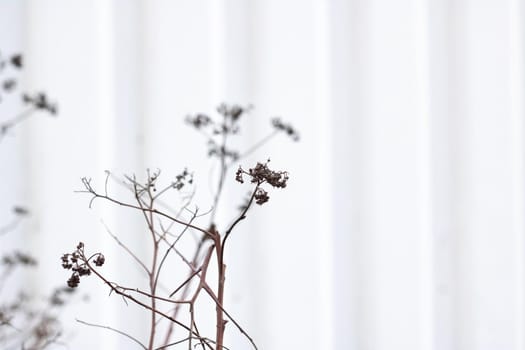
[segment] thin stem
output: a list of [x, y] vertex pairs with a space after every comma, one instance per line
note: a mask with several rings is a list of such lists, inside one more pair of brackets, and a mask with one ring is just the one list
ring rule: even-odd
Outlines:
[[222, 264], [223, 263], [224, 253], [224, 249], [227, 238], [228, 238], [236, 225], [241, 221], [245, 219], [247, 212], [253, 203], [255, 196], [260, 185], [261, 184], [257, 184], [253, 191], [247, 204], [243, 209], [241, 213], [237, 218], [231, 225], [227, 230], [222, 241], [221, 248], [220, 256], [221, 260], [220, 263]]
[[[172, 343], [166, 344], [162, 346], [155, 349], [153, 350], [160, 350], [165, 349], [172, 346], [177, 345], [189, 340], [190, 337], [188, 337], [183, 339]], [[191, 338], [199, 340], [201, 343], [205, 343], [209, 347], [208, 341], [210, 343], [214, 343], [216, 342], [211, 339], [203, 337], [201, 338], [191, 337]], [[223, 347], [223, 349], [228, 350], [230, 350], [226, 347]]]
[[1, 236], [10, 232], [14, 231], [21, 221], [21, 219], [19, 218], [14, 218], [10, 223], [5, 225], [5, 226], [0, 227], [0, 236]]
[[213, 225], [215, 222], [215, 218], [217, 210], [218, 204], [224, 185], [225, 176], [227, 172], [228, 165], [226, 163], [226, 155], [227, 133], [223, 131], [222, 138], [222, 143], [220, 149], [220, 172], [217, 190], [214, 197], [213, 207], [214, 209], [212, 213], [210, 221], [210, 225]]
[[29, 108], [18, 115], [9, 120], [8, 120], [0, 125], [0, 141], [1, 141], [3, 137], [7, 134], [7, 132], [18, 124], [32, 115], [36, 110], [36, 108]]
[[223, 307], [211, 289], [208, 285], [204, 285], [204, 287], [203, 287], [210, 297], [214, 300], [216, 304], [232, 322], [237, 328], [250, 342], [254, 348], [256, 350], [258, 349], [254, 341], [248, 334], [230, 314]]
[[107, 233], [116, 241], [118, 245], [122, 247], [136, 262], [144, 269], [148, 276], [150, 273], [149, 269], [146, 266], [123, 242], [119, 240], [117, 236], [112, 233], [106, 224], [102, 221]]
[[[155, 284], [157, 284], [160, 273], [163, 265], [166, 259], [169, 254], [173, 249], [176, 243], [180, 240], [184, 233], [188, 230], [188, 226], [185, 226], [183, 230], [180, 234], [168, 248], [162, 258], [157, 270]], [[191, 224], [196, 217], [197, 212], [196, 211], [191, 219], [190, 218], [189, 224]]]
[[[177, 223], [184, 226], [188, 226], [188, 227], [196, 230], [210, 237], [213, 235], [210, 232], [200, 227], [188, 223], [178, 219], [170, 215], [160, 211], [154, 208], [148, 208], [122, 202], [108, 196], [102, 195], [96, 192], [90, 187], [85, 191], [77, 191], [83, 193], [89, 193], [93, 195], [93, 199], [92, 200], [97, 198], [101, 198], [124, 207], [132, 208], [138, 210], [146, 212], [151, 212], [164, 217]], [[83, 181], [88, 181], [87, 179], [83, 179]]]
[[199, 269], [194, 272], [182, 283], [168, 296], [172, 297], [174, 295], [182, 288], [194, 278], [192, 277], [194, 277], [200, 273], [201, 269], [200, 267]]
[[[157, 268], [157, 263], [159, 243], [156, 238], [154, 223], [153, 212], [149, 211], [149, 218], [153, 248], [153, 253], [151, 267], [151, 272], [149, 276], [150, 284], [150, 291], [152, 296], [156, 295], [157, 281], [157, 277], [155, 272]], [[153, 349], [156, 332], [156, 313], [152, 311], [151, 314], [151, 322], [150, 337], [149, 342], [148, 349], [152, 350]], [[154, 204], [154, 200], [151, 195], [150, 188], [148, 188], [148, 193], [151, 199], [150, 200], [149, 209], [152, 209]], [[151, 308], [156, 310], [156, 298], [150, 298]], [[191, 336], [191, 329], [190, 334]]]
[[254, 152], [265, 144], [269, 141], [280, 132], [276, 130], [275, 130], [259, 141], [250, 147], [234, 161], [238, 161], [245, 158]]
[[137, 339], [127, 333], [111, 327], [102, 325], [89, 323], [78, 319], [75, 320], [80, 323], [88, 326], [106, 329], [117, 333], [124, 336], [133, 341], [143, 348], [143, 349], [147, 350], [147, 347], [143, 344]]
[[[185, 258], [180, 254], [179, 254], [185, 263], [186, 262], [189, 266], [193, 270], [197, 264], [197, 261], [200, 255], [206, 236], [203, 236], [195, 252], [191, 263], [187, 262]], [[170, 296], [176, 294], [183, 285], [182, 299], [186, 298], [189, 293], [189, 289], [190, 285], [189, 281], [196, 275], [197, 275], [199, 271], [194, 271], [183, 283], [183, 284], [176, 289]], [[169, 341], [173, 332], [174, 326], [173, 324], [170, 324], [166, 333], [164, 344], [168, 344]], [[172, 314], [172, 318], [177, 318], [180, 308], [178, 304], [174, 310]]]
[[[166, 314], [158, 309], [152, 309], [150, 305], [146, 304], [129, 294], [122, 292], [119, 288], [109, 281], [95, 269], [91, 265], [84, 257], [84, 261], [89, 269], [100, 279], [114, 292], [122, 297], [127, 299], [148, 310], [153, 311], [157, 314], [178, 325], [186, 330], [190, 331], [190, 327]], [[199, 334], [193, 332], [194, 335], [200, 338]]]
[[225, 273], [226, 266], [223, 264], [223, 260], [221, 256], [222, 247], [221, 246], [221, 241], [220, 237], [217, 237], [216, 244], [216, 249], [218, 268], [217, 291], [217, 296], [218, 302], [216, 306], [216, 349], [218, 350], [222, 349], [225, 326], [225, 322], [223, 316], [223, 310], [218, 306], [219, 302], [223, 306], [224, 295], [224, 291]]

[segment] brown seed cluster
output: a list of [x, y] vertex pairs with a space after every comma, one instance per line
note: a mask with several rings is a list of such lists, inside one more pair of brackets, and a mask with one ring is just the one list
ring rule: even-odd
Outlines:
[[68, 280], [67, 284], [70, 288], [74, 288], [78, 286], [80, 282], [80, 277], [85, 276], [89, 276], [91, 273], [91, 269], [89, 265], [89, 260], [93, 260], [93, 263], [98, 267], [102, 266], [105, 261], [105, 257], [100, 253], [95, 254], [89, 258], [86, 258], [84, 251], [84, 245], [81, 241], [77, 246], [75, 252], [63, 254], [61, 258], [63, 268], [72, 271], [72, 274]]
[[250, 182], [260, 184], [267, 183], [276, 188], [285, 188], [287, 184], [289, 177], [287, 171], [272, 171], [268, 166], [269, 159], [267, 163], [262, 163], [258, 162], [255, 167], [251, 168], [247, 172], [241, 167], [237, 170], [236, 175], [236, 180], [241, 183], [244, 183], [243, 175], [248, 175], [250, 178]]
[[237, 169], [235, 178], [239, 183], [244, 183], [244, 177], [245, 175], [249, 177], [251, 183], [257, 184], [254, 196], [255, 202], [260, 205], [264, 204], [269, 200], [269, 196], [266, 190], [259, 186], [265, 183], [269, 184], [275, 188], [286, 188], [289, 177], [287, 171], [277, 171], [271, 170], [268, 166], [269, 159], [266, 163], [262, 163], [258, 162], [255, 167], [251, 168], [246, 172], [241, 166]]
[[255, 202], [260, 205], [261, 205], [265, 203], [269, 200], [269, 196], [267, 192], [263, 189], [261, 188], [257, 188], [255, 195], [254, 194]]

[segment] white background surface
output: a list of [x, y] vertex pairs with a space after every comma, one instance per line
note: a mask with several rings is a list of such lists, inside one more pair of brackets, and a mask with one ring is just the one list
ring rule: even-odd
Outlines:
[[[276, 168], [287, 168], [292, 176], [289, 188], [273, 196], [269, 206], [253, 212], [243, 233], [232, 240], [229, 268], [228, 302], [262, 349], [457, 350], [525, 349], [524, 145], [523, 2], [518, 0], [438, 1], [431, 0], [193, 1], [0, 1], [0, 50], [21, 50], [26, 58], [25, 85], [29, 91], [43, 89], [59, 103], [59, 118], [38, 117], [14, 130], [0, 146], [2, 177], [1, 210], [6, 213], [14, 202], [26, 204], [34, 213], [21, 234], [10, 238], [9, 244], [28, 244], [37, 252], [44, 273], [30, 283], [33, 289], [52, 287], [68, 278], [57, 264], [59, 255], [72, 249], [80, 239], [118, 254], [99, 221], [103, 219], [117, 232], [141, 233], [140, 220], [104, 205], [89, 211], [87, 198], [72, 191], [79, 189], [81, 175], [102, 181], [106, 168], [118, 174], [140, 173], [146, 168], [161, 168], [168, 178], [188, 166], [205, 178], [210, 165], [200, 159], [205, 150], [200, 139], [182, 123], [185, 114], [211, 111], [220, 101], [256, 105], [246, 129], [246, 146], [265, 133], [268, 117], [280, 115], [301, 130], [302, 141], [295, 145], [280, 137], [261, 153], [262, 160], [270, 156]], [[123, 349], [130, 345], [112, 334], [75, 324], [74, 317], [141, 332], [141, 317], [123, 317], [128, 312], [95, 281], [83, 285], [92, 295], [92, 303], [71, 308], [63, 317], [76, 335], [70, 342], [71, 349]], [[107, 268], [117, 274], [128, 270], [115, 259]], [[232, 349], [243, 349], [245, 343], [232, 343]]]

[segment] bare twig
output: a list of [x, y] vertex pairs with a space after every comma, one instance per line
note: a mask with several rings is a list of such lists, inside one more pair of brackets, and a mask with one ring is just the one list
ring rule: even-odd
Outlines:
[[124, 336], [137, 344], [142, 348], [146, 350], [148, 348], [137, 339], [128, 333], [125, 332], [114, 328], [109, 326], [102, 325], [90, 323], [77, 319], [76, 320], [77, 322], [85, 325], [93, 327], [106, 329], [114, 332]]
[[0, 124], [0, 141], [2, 140], [9, 131], [10, 130], [31, 116], [36, 110], [36, 108], [32, 107], [31, 107], [11, 119]]
[[[213, 198], [211, 206], [209, 224], [202, 227], [197, 219], [203, 215], [189, 209], [195, 190], [183, 197], [180, 189], [187, 183], [192, 183], [191, 174], [185, 169], [170, 185], [158, 185], [159, 170], [153, 171], [147, 170], [147, 180], [140, 184], [134, 176], [125, 176], [124, 185], [132, 192], [134, 199], [131, 203], [112, 197], [108, 190], [108, 181], [111, 175], [107, 171], [102, 194], [95, 189], [89, 178], [81, 178], [85, 189], [79, 192], [91, 194], [90, 207], [96, 199], [102, 199], [110, 203], [138, 211], [143, 216], [151, 242], [150, 262], [146, 263], [135, 254], [106, 227], [107, 231], [114, 239], [146, 272], [148, 279], [148, 288], [127, 287], [108, 280], [95, 266], [100, 267], [104, 261], [104, 256], [98, 252], [87, 258], [84, 254], [84, 244], [79, 242], [76, 252], [62, 256], [63, 267], [74, 271], [68, 283], [74, 288], [78, 285], [81, 276], [94, 274], [110, 288], [110, 292], [119, 295], [125, 302], [129, 301], [143, 308], [150, 313], [150, 329], [148, 343], [140, 345], [147, 350], [163, 349], [187, 342], [188, 350], [197, 347], [214, 350], [228, 349], [224, 344], [225, 326], [229, 320], [250, 343], [257, 350], [256, 343], [224, 307], [226, 272], [225, 255], [227, 243], [233, 232], [246, 217], [254, 202], [260, 205], [268, 201], [270, 195], [260, 186], [264, 184], [283, 189], [289, 176], [286, 172], [269, 170], [268, 163], [259, 163], [247, 172], [239, 167], [235, 179], [243, 184], [246, 175], [253, 187], [247, 202], [224, 230], [219, 229], [216, 221], [228, 174], [233, 163], [252, 154], [270, 140], [281, 130], [296, 140], [298, 133], [288, 124], [283, 123], [277, 118], [272, 121], [275, 130], [241, 153], [229, 148], [229, 138], [239, 132], [238, 120], [240, 116], [250, 108], [222, 105], [217, 110], [223, 118], [217, 122], [202, 114], [187, 118], [188, 122], [204, 135], [208, 143], [208, 154], [218, 160], [219, 171], [215, 180], [216, 188], [212, 192]], [[197, 325], [196, 304], [202, 297], [203, 290], [215, 305], [215, 335], [213, 340], [201, 334]], [[161, 277], [166, 278], [168, 256], [174, 252], [189, 268], [188, 276], [171, 291], [161, 284]], [[160, 200], [172, 188], [177, 190], [183, 201], [178, 213]], [[197, 240], [190, 260], [184, 251], [178, 244], [189, 230]], [[162, 346], [155, 345], [159, 336], [159, 325], [169, 320]], [[176, 327], [188, 334], [182, 340], [172, 341], [172, 335]], [[183, 323], [179, 318], [179, 311], [187, 305], [189, 310], [189, 324], [185, 316]], [[172, 230], [175, 224], [183, 226], [178, 234]], [[208, 282], [209, 278], [213, 279], [213, 289]], [[218, 270], [208, 269], [216, 264]], [[159, 210], [159, 205], [169, 210]]]
[[117, 236], [113, 234], [109, 228], [105, 223], [105, 222], [101, 220], [101, 221], [105, 228], [107, 233], [116, 241], [118, 245], [122, 247], [145, 271], [147, 275], [151, 274], [149, 270], [145, 265], [138, 257], [138, 256], [129, 249]]

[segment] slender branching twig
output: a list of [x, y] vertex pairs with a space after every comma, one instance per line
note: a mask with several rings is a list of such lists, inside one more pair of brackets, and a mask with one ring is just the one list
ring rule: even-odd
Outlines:
[[[269, 168], [269, 161], [257, 164], [247, 170], [241, 167], [232, 175], [231, 170], [234, 163], [248, 156], [282, 131], [294, 138], [299, 138], [294, 128], [278, 119], [272, 121], [273, 131], [242, 153], [231, 149], [229, 139], [239, 133], [240, 127], [239, 120], [251, 107], [220, 105], [217, 110], [221, 117], [217, 122], [202, 114], [186, 118], [188, 123], [204, 135], [209, 148], [207, 153], [218, 161], [219, 169], [210, 210], [208, 223], [204, 226], [199, 219], [203, 216], [197, 208], [193, 211], [188, 208], [196, 190], [190, 190], [178, 212], [160, 209], [167, 206], [160, 199], [173, 191], [181, 195], [181, 188], [193, 187], [193, 176], [185, 169], [168, 185], [159, 185], [160, 170], [155, 171], [147, 170], [145, 182], [138, 181], [136, 176], [125, 176], [125, 187], [131, 190], [133, 201], [128, 201], [115, 198], [110, 191], [109, 180], [113, 175], [106, 171], [103, 192], [98, 191], [90, 178], [81, 178], [84, 189], [78, 192], [90, 195], [89, 208], [97, 199], [135, 211], [142, 216], [150, 240], [151, 252], [148, 263], [106, 227], [106, 231], [114, 240], [145, 272], [148, 288], [129, 287], [112, 281], [101, 272], [106, 258], [102, 253], [86, 255], [84, 243], [79, 243], [74, 251], [61, 256], [62, 266], [72, 272], [67, 284], [74, 289], [83, 277], [93, 275], [109, 288], [111, 293], [118, 295], [127, 303], [134, 304], [149, 312], [149, 336], [145, 341], [109, 326], [84, 323], [93, 326], [110, 330], [127, 337], [145, 350], [164, 349], [186, 343], [189, 350], [196, 348], [216, 350], [228, 349], [224, 343], [225, 328], [229, 320], [254, 348], [258, 350], [254, 340], [226, 309], [225, 300], [226, 263], [225, 258], [226, 244], [254, 204], [262, 205], [270, 199], [266, 187], [285, 188], [288, 180], [288, 173], [284, 171], [274, 171]], [[222, 229], [217, 224], [216, 217], [226, 185], [226, 180], [230, 175], [241, 184], [246, 181], [251, 185], [250, 195], [238, 214], [234, 216], [230, 224]], [[203, 298], [210, 300], [215, 307], [215, 333], [213, 337], [201, 333], [197, 324], [196, 305]], [[172, 273], [168, 274], [163, 270], [169, 267], [168, 261], [172, 253], [179, 257], [189, 271], [182, 281], [173, 286], [175, 279]], [[188, 234], [198, 239], [190, 258], [178, 245]], [[186, 333], [185, 338], [175, 341], [171, 340], [176, 329]], [[189, 319], [182, 319], [179, 311], [188, 307]], [[160, 325], [166, 322], [167, 326], [160, 345]], [[216, 265], [216, 270], [209, 268]], [[159, 288], [162, 279], [163, 287]]]

